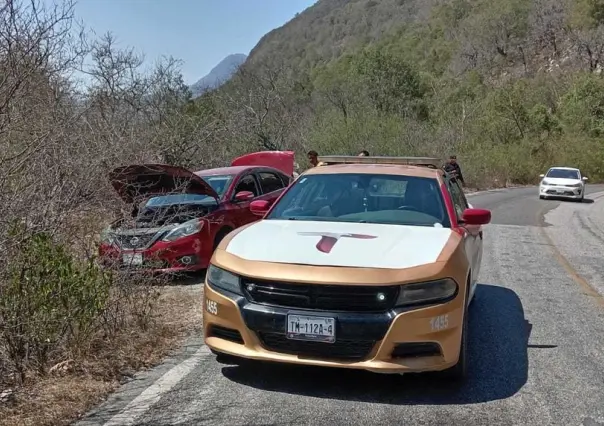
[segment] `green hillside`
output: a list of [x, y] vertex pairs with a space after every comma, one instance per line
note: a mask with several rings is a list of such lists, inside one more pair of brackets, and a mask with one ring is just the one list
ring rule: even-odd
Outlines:
[[480, 187], [533, 182], [544, 169], [554, 164], [579, 166], [593, 179], [604, 179], [604, 86], [599, 67], [604, 55], [604, 0], [561, 1], [557, 0], [444, 0], [332, 1], [322, 0], [261, 40], [238, 75], [222, 89], [202, 99], [200, 105], [212, 105], [223, 126], [216, 135], [223, 152], [228, 156], [252, 149], [294, 149], [302, 154], [311, 148], [323, 153], [354, 153], [364, 148], [378, 155], [458, 155], [473, 185]]
[[336, 58], [345, 52], [379, 39], [390, 31], [408, 23], [423, 21], [429, 16], [431, 7], [437, 3], [435, 0], [330, 0], [328, 1], [319, 1], [298, 15], [285, 25], [266, 34], [252, 51], [250, 57], [252, 62], [284, 62], [289, 65], [306, 67], [315, 65], [319, 62]]

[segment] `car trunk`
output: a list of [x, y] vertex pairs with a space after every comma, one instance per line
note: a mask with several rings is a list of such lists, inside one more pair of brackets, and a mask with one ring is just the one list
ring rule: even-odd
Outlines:
[[281, 171], [288, 176], [293, 176], [294, 168], [294, 151], [261, 151], [247, 154], [234, 159], [231, 164], [231, 166], [258, 166], [271, 167]]

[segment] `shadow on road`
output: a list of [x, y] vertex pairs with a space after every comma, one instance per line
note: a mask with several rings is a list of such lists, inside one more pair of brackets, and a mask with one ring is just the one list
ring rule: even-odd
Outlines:
[[574, 200], [562, 197], [550, 196], [549, 195], [545, 201], [554, 201], [573, 202], [581, 204], [590, 204], [594, 203], [594, 200], [589, 198], [585, 198], [582, 200]]
[[311, 397], [401, 405], [410, 404], [440, 405], [449, 404], [471, 404], [507, 398], [518, 392], [527, 381], [528, 367], [527, 349], [531, 326], [525, 318], [521, 301], [514, 291], [499, 286], [482, 284], [478, 287], [475, 299], [470, 310], [470, 349], [469, 353], [470, 371], [467, 382], [460, 386], [453, 386], [440, 379], [437, 374], [426, 374], [395, 376], [331, 368], [306, 367], [264, 363], [256, 363], [225, 367], [221, 370], [227, 378], [240, 384], [260, 389]]

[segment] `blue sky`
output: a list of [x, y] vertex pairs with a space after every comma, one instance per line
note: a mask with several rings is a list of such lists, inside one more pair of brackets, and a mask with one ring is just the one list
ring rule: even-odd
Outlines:
[[182, 72], [186, 83], [191, 84], [205, 75], [226, 56], [233, 53], [249, 53], [263, 35], [273, 29], [282, 25], [306, 8], [316, 2], [315, 0], [78, 0], [75, 9], [77, 18], [99, 35], [111, 31], [117, 39], [120, 47], [133, 47], [145, 53], [147, 60], [154, 60], [162, 55], [170, 55], [184, 61]]

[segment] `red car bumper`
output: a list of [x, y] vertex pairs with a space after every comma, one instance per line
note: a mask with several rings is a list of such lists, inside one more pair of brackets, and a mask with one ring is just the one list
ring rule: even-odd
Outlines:
[[105, 266], [144, 272], [163, 273], [177, 273], [195, 271], [207, 268], [213, 249], [206, 241], [205, 236], [200, 233], [190, 236], [181, 238], [172, 242], [159, 241], [144, 249], [124, 249], [115, 244], [103, 243], [99, 246], [99, 255], [101, 263]]

